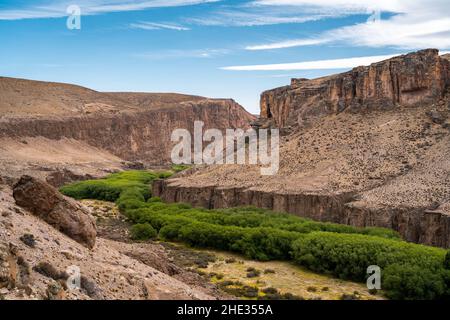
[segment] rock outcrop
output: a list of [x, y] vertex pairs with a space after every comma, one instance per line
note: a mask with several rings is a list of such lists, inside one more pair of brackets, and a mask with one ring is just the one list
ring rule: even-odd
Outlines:
[[69, 237], [89, 248], [94, 248], [96, 237], [96, 227], [93, 217], [80, 205], [76, 202], [63, 196], [55, 188], [44, 182], [29, 176], [23, 176], [14, 187], [13, 192], [14, 199], [19, 206], [26, 209]]
[[312, 118], [322, 115], [336, 114], [346, 110], [357, 112], [364, 110], [391, 108], [399, 105], [408, 107], [420, 104], [428, 104], [436, 102], [443, 98], [450, 83], [450, 61], [440, 56], [438, 50], [430, 49], [394, 58], [367, 66], [358, 67], [348, 72], [332, 76], [312, 80], [304, 79], [293, 79], [290, 86], [279, 88], [261, 93], [261, 118], [272, 120], [277, 127], [283, 127], [291, 125], [300, 125]]

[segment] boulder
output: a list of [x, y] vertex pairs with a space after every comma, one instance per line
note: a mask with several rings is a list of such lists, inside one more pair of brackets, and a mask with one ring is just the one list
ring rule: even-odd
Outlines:
[[28, 176], [22, 176], [18, 182], [14, 185], [13, 191], [13, 195], [17, 205], [26, 209], [52, 226], [56, 229], [78, 242], [89, 248], [93, 248], [95, 244], [96, 234], [96, 226], [93, 218], [86, 209], [75, 201], [64, 196], [56, 189], [47, 183], [38, 179]]

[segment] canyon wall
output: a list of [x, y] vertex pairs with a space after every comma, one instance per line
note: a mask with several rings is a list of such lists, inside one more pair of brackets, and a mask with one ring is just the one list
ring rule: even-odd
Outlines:
[[264, 92], [261, 96], [261, 119], [271, 119], [277, 127], [283, 127], [301, 124], [310, 119], [321, 115], [341, 113], [345, 110], [355, 111], [388, 108], [398, 105], [405, 106], [411, 106], [436, 102], [442, 99], [450, 83], [450, 63], [448, 59], [439, 56], [439, 50], [429, 49], [394, 58], [367, 66], [362, 66], [341, 74], [312, 80], [304, 79], [293, 79], [291, 85]]
[[102, 93], [78, 86], [5, 78], [0, 78], [0, 93], [2, 97], [0, 104], [0, 138], [11, 138], [19, 141], [27, 137], [41, 137], [53, 140], [70, 139], [85, 142], [94, 147], [107, 151], [116, 156], [128, 161], [139, 161], [149, 165], [170, 164], [170, 154], [173, 144], [171, 140], [172, 131], [179, 128], [193, 131], [194, 121], [199, 120], [205, 122], [205, 129], [215, 128], [224, 130], [228, 128], [249, 128], [249, 124], [254, 118], [232, 99], [208, 99], [202, 97], [172, 94], [122, 93]]
[[167, 202], [179, 202], [192, 204], [193, 206], [214, 209], [242, 206], [252, 206], [269, 209], [278, 212], [285, 212], [318, 221], [338, 223], [361, 227], [382, 227], [396, 230], [407, 241], [448, 248], [450, 247], [450, 216], [444, 212], [432, 211], [422, 208], [368, 208], [363, 204], [353, 201], [355, 194], [351, 193], [332, 195], [306, 194], [280, 194], [241, 188], [222, 188], [213, 186], [205, 187], [186, 187], [181, 184], [173, 183], [169, 180], [156, 180], [153, 185], [153, 195], [160, 197]]

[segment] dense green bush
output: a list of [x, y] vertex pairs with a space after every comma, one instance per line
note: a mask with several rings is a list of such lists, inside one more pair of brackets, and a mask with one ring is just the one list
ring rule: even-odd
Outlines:
[[270, 228], [300, 233], [307, 233], [315, 231], [324, 231], [340, 233], [357, 233], [369, 235], [376, 235], [380, 237], [399, 239], [399, 235], [395, 231], [381, 228], [360, 228], [349, 226], [330, 223], [317, 222], [287, 214], [277, 213], [268, 210], [249, 207], [238, 208], [222, 210], [209, 210], [193, 208], [189, 205], [183, 204], [165, 204], [160, 202], [160, 199], [154, 199], [152, 198], [147, 201], [148, 205], [142, 206], [145, 210], [140, 211], [139, 216], [154, 219], [155, 217], [170, 216], [180, 218], [185, 217], [195, 221], [224, 226], [235, 226], [247, 228], [258, 228], [256, 227]]
[[146, 240], [153, 239], [157, 237], [157, 233], [155, 229], [149, 224], [145, 223], [146, 224], [136, 224], [131, 227], [131, 238], [135, 240]]
[[[76, 199], [93, 199], [109, 201], [116, 201], [124, 191], [133, 192], [133, 196], [140, 199], [142, 195], [146, 199], [151, 197], [149, 185], [153, 180], [170, 176], [171, 172], [158, 172], [134, 170], [135, 171], [129, 171], [111, 174], [104, 179], [84, 181], [65, 186], [60, 189], [61, 192], [66, 195]], [[127, 197], [131, 199], [132, 195]]]
[[448, 270], [450, 270], [450, 250], [448, 251], [447, 251], [444, 262], [444, 268]]
[[445, 251], [441, 249], [376, 237], [353, 234], [342, 234], [319, 232], [307, 234], [292, 244], [292, 256], [297, 263], [317, 272], [326, 273], [345, 279], [350, 279], [362, 282], [367, 278], [367, 266], [376, 265], [382, 269], [382, 289], [386, 290], [388, 296], [395, 299], [428, 299], [443, 298], [446, 290], [445, 270], [443, 266]]
[[408, 264], [394, 264], [387, 266], [383, 273], [383, 289], [385, 289], [388, 298], [398, 300], [403, 299], [426, 300], [440, 299], [444, 297], [446, 289], [445, 276], [443, 270], [434, 270]]

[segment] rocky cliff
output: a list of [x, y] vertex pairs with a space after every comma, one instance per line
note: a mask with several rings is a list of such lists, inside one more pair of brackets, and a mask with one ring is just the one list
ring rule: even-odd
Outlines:
[[264, 92], [261, 96], [261, 118], [272, 119], [278, 127], [301, 124], [311, 118], [315, 118], [319, 115], [334, 114], [342, 112], [346, 110], [358, 112], [362, 109], [391, 108], [399, 105], [404, 106], [412, 106], [436, 102], [442, 99], [450, 82], [450, 62], [445, 58], [439, 56], [438, 50], [429, 49], [397, 57], [367, 66], [362, 66], [341, 74], [312, 80], [304, 79], [292, 79], [291, 85]]
[[449, 64], [446, 57], [440, 57], [437, 50], [425, 50], [355, 69], [349, 72], [313, 80], [297, 79], [289, 86], [267, 91], [261, 95], [261, 117], [256, 125], [280, 127], [286, 131], [280, 142], [280, 169], [275, 176], [261, 176], [258, 166], [213, 166], [198, 169], [179, 177], [155, 184], [153, 191], [167, 201], [180, 201], [211, 208], [218, 208], [240, 205], [252, 205], [290, 213], [318, 220], [361, 226], [375, 226], [396, 229], [406, 240], [450, 248], [450, 105], [448, 97], [449, 78]]
[[[46, 168], [53, 167], [55, 162], [60, 164], [60, 170], [65, 170], [68, 164], [73, 162], [74, 171], [83, 164], [87, 164], [77, 174], [95, 174], [90, 168], [99, 166], [115, 170], [121, 166], [121, 162], [138, 162], [147, 165], [165, 165], [170, 163], [170, 153], [172, 148], [171, 135], [172, 131], [179, 128], [193, 130], [194, 121], [199, 120], [205, 122], [205, 128], [247, 128], [254, 117], [248, 113], [238, 104], [230, 99], [210, 99], [202, 97], [177, 94], [125, 93], [104, 93], [73, 85], [6, 78], [0, 78], [0, 167], [0, 171], [11, 171], [15, 167], [20, 167], [19, 162]], [[23, 167], [16, 170], [23, 171]]]
[[126, 160], [133, 161], [141, 161], [148, 164], [165, 164], [170, 163], [170, 154], [172, 146], [171, 137], [172, 131], [179, 128], [184, 128], [192, 131], [195, 120], [205, 121], [205, 128], [216, 128], [221, 129], [242, 127], [246, 128], [253, 117], [240, 106], [232, 100], [210, 100], [206, 99], [198, 102], [181, 102], [177, 107], [139, 111], [129, 111], [111, 114], [106, 113], [74, 116], [18, 117], [9, 117], [5, 119], [0, 119], [0, 138], [7, 138], [42, 137], [54, 140], [66, 138], [85, 142], [92, 146], [109, 151], [112, 154]]

